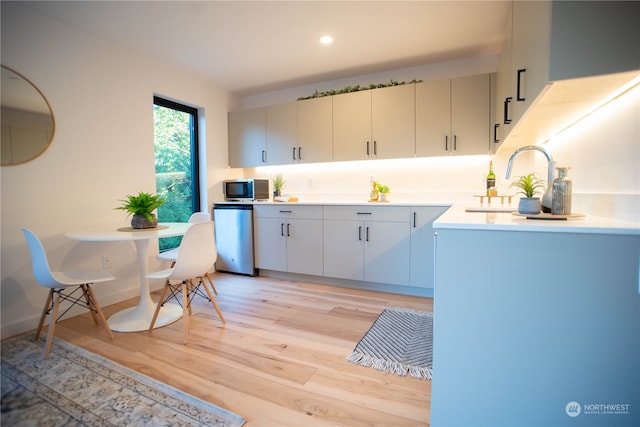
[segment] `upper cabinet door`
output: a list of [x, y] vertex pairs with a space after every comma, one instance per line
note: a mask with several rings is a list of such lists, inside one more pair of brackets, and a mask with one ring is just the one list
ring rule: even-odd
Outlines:
[[256, 109], [246, 110], [229, 113], [228, 117], [229, 135], [229, 163], [231, 167], [252, 167], [266, 165], [267, 160], [266, 131], [266, 108], [258, 108]]
[[297, 104], [298, 110], [298, 140], [297, 161], [301, 163], [324, 162], [332, 161], [333, 157], [333, 132], [332, 124], [333, 106], [332, 97], [329, 96], [299, 101]]
[[486, 154], [490, 153], [491, 133], [491, 74], [485, 74], [453, 79], [451, 83], [451, 121], [452, 137], [451, 149], [453, 155], [463, 155]]
[[449, 155], [487, 154], [490, 149], [491, 111], [491, 74], [483, 74], [449, 80], [444, 80], [424, 82], [416, 85], [416, 157], [422, 157]]
[[451, 94], [450, 90], [451, 80], [447, 79], [419, 83], [415, 85], [416, 100], [415, 104], [416, 124], [416, 157], [424, 157], [450, 155], [451, 109]]
[[517, 122], [549, 81], [549, 47], [551, 8], [549, 1], [514, 1], [513, 5], [512, 54], [512, 70], [511, 83], [512, 87], [513, 123]]
[[373, 145], [371, 135], [371, 90], [342, 94], [333, 96], [333, 139], [334, 161], [364, 160], [370, 158], [373, 151]]
[[371, 158], [385, 159], [415, 157], [415, 85], [410, 83], [402, 85], [376, 89], [372, 91], [372, 132], [373, 145]]
[[270, 106], [266, 108], [266, 121], [267, 159], [267, 164], [272, 165], [295, 163], [297, 156], [297, 106], [296, 101], [284, 104]]

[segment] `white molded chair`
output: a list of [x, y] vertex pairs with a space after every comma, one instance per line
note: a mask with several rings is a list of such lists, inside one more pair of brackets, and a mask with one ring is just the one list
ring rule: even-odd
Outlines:
[[[32, 257], [32, 270], [36, 280], [42, 286], [50, 289], [36, 332], [35, 339], [39, 339], [46, 316], [51, 313], [50, 323], [44, 355], [46, 359], [49, 354], [54, 334], [55, 324], [75, 304], [88, 308], [96, 324], [102, 323], [110, 338], [114, 338], [113, 334], [91, 287], [92, 284], [114, 280], [114, 276], [99, 270], [82, 269], [82, 270], [51, 271], [44, 248], [36, 235], [26, 228], [21, 228], [25, 236]], [[58, 317], [61, 301], [68, 301], [73, 303]]]
[[[175, 248], [170, 250], [162, 252], [157, 257], [158, 260], [163, 261], [170, 262], [172, 268], [177, 258], [178, 250], [180, 248]], [[196, 212], [191, 215], [187, 223], [193, 224], [202, 222], [211, 221], [211, 216], [206, 212]], [[218, 295], [217, 290], [208, 270], [201, 277], [206, 278], [211, 286], [215, 294]]]
[[[184, 318], [184, 343], [188, 344], [188, 336], [189, 316], [191, 312], [191, 301], [197, 294], [206, 298], [212, 303], [224, 326], [226, 321], [214, 297], [203, 278], [203, 271], [208, 271], [214, 263], [217, 257], [212, 220], [193, 224], [186, 232], [178, 249], [178, 253], [175, 263], [171, 268], [148, 274], [146, 279], [154, 279], [165, 280], [165, 284], [149, 328], [150, 333], [152, 331], [161, 306], [174, 297], [183, 308]], [[182, 293], [182, 302], [177, 296]], [[206, 295], [202, 293], [201, 287], [205, 289]], [[170, 292], [168, 298], [166, 292]]]

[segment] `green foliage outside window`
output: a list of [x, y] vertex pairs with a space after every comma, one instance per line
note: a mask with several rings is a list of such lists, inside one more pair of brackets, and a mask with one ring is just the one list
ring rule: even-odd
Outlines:
[[[168, 200], [157, 211], [159, 222], [187, 222], [192, 212], [192, 161], [191, 148], [192, 116], [187, 113], [154, 104], [154, 132], [156, 187], [156, 192]], [[160, 239], [160, 251], [177, 247], [181, 240], [181, 236], [172, 238]]]

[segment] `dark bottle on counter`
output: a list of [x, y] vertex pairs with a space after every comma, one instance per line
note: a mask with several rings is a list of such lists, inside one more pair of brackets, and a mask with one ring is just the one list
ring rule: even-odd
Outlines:
[[486, 179], [486, 194], [487, 196], [496, 195], [493, 193], [496, 193], [495, 189], [496, 183], [496, 176], [493, 170], [493, 164], [491, 160], [490, 163], [489, 172]]

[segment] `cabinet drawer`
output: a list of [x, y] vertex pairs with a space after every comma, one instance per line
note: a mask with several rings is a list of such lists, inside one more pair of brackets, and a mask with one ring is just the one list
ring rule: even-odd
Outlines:
[[282, 204], [284, 205], [254, 205], [254, 217], [288, 218], [321, 219], [323, 218], [323, 211], [322, 206], [317, 206]]
[[374, 221], [397, 222], [410, 222], [410, 208], [398, 206], [378, 206], [357, 205], [353, 206], [324, 206], [324, 220], [351, 220]]

